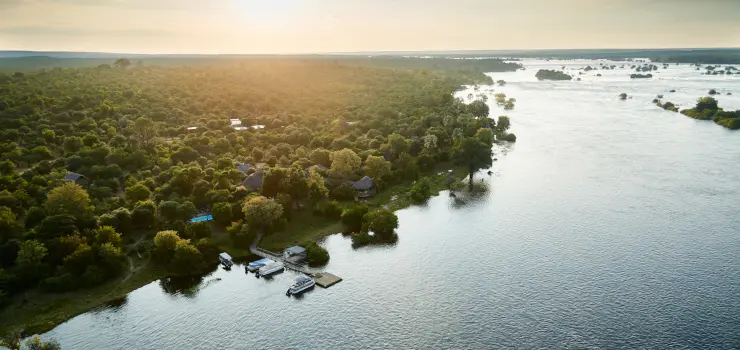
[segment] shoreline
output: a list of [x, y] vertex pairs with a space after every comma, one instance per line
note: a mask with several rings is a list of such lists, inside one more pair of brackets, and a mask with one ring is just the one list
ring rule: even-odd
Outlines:
[[[15, 296], [9, 304], [0, 311], [0, 320], [10, 320], [0, 322], [0, 334], [6, 334], [13, 331], [22, 330], [25, 336], [47, 333], [70, 319], [122, 298], [143, 287], [168, 276], [166, 271], [147, 263], [128, 276], [123, 276], [97, 287], [64, 293], [45, 293], [37, 289], [32, 290], [24, 294]], [[286, 235], [276, 232], [263, 238], [261, 245], [267, 249], [277, 249], [308, 240], [319, 240], [334, 234], [341, 233], [342, 223], [338, 221], [327, 220], [320, 225]], [[374, 196], [363, 202], [369, 206], [375, 208], [384, 207], [394, 212], [415, 205], [408, 197], [408, 191], [414, 183], [408, 183], [391, 186], [380, 191]], [[467, 171], [463, 168], [446, 163], [441, 164], [425, 177], [429, 178], [433, 197], [448, 189], [445, 180], [450, 176], [461, 182], [467, 175]], [[246, 250], [234, 246], [224, 241], [220, 241], [218, 247], [236, 257], [246, 258], [251, 254]], [[302, 225], [305, 221], [293, 220], [292, 225]], [[307, 212], [310, 216], [314, 217], [313, 213]]]

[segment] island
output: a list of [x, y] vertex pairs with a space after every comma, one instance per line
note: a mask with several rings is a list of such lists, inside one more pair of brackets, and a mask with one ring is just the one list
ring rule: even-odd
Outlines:
[[[323, 266], [331, 257], [316, 241], [329, 234], [348, 232], [356, 246], [395, 239], [396, 217], [393, 211], [425, 200], [466, 178], [470, 190], [477, 170], [491, 166], [493, 143], [516, 141], [507, 117], [490, 118], [488, 105], [481, 99], [467, 104], [452, 96], [461, 86], [494, 82], [485, 72], [516, 71], [521, 65], [494, 59], [466, 60], [389, 57], [373, 58], [300, 58], [151, 59], [151, 63], [120, 59], [103, 64], [71, 68], [0, 73], [0, 258], [0, 333], [22, 329], [31, 334], [47, 331], [61, 322], [162, 277], [206, 274], [216, 268], [219, 252], [225, 252], [237, 262], [250, 258], [254, 245], [276, 252], [295, 245], [304, 247], [308, 264]], [[505, 107], [514, 108], [512, 99], [504, 101]]]
[[549, 70], [545, 69], [541, 69], [536, 73], [535, 77], [539, 80], [572, 80], [573, 77], [561, 71]]
[[646, 79], [653, 78], [653, 75], [651, 74], [631, 74], [630, 77], [632, 79]]
[[740, 110], [732, 111], [725, 111], [718, 106], [718, 101], [712, 97], [704, 97], [698, 99], [695, 107], [681, 110], [680, 113], [689, 117], [700, 120], [712, 120], [717, 124], [732, 130], [736, 130], [740, 129]]

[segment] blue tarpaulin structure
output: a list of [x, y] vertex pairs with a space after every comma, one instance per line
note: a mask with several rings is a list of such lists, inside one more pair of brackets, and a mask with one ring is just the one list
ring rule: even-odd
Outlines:
[[213, 218], [212, 215], [205, 215], [201, 216], [195, 217], [191, 219], [191, 222], [210, 221], [214, 219]]

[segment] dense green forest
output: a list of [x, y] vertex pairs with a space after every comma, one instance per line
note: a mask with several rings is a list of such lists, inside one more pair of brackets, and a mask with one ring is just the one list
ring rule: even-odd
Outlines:
[[711, 120], [720, 125], [732, 130], [740, 129], [740, 110], [732, 111], [725, 111], [719, 107], [718, 102], [714, 97], [704, 97], [697, 100], [697, 104], [693, 108], [680, 110], [680, 113], [695, 119], [704, 120]]
[[[497, 61], [453, 64], [440, 62], [414, 69], [413, 60], [394, 59], [398, 62], [271, 59], [215, 62], [208, 65], [153, 67], [122, 59], [87, 68], [58, 68], [0, 75], [0, 259], [0, 303], [11, 301], [13, 295], [35, 288], [52, 293], [97, 286], [132, 270], [131, 257], [151, 257], [151, 262], [173, 274], [188, 274], [211, 269], [222, 244], [246, 248], [258, 232], [277, 233], [298, 217], [318, 216], [339, 222], [345, 210], [352, 210], [357, 191], [350, 183], [368, 175], [378, 190], [421, 179], [414, 188], [414, 201], [422, 201], [431, 194], [424, 174], [432, 174], [438, 165], [455, 163], [470, 174], [491, 164], [491, 145], [499, 140], [515, 140], [507, 118], [489, 119], [489, 107], [481, 100], [466, 104], [451, 95], [461, 84], [491, 80], [481, 73], [488, 70], [516, 70], [519, 66]], [[360, 231], [391, 235], [398, 221], [390, 210], [368, 210], [353, 225]], [[309, 240], [310, 262], [320, 264], [329, 259], [321, 247]], [[212, 213], [215, 222], [189, 222], [197, 213]]]

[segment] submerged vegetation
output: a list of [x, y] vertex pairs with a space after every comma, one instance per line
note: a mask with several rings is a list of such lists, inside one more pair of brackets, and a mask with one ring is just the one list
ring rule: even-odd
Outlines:
[[545, 69], [541, 69], [536, 73], [535, 77], [539, 80], [573, 80], [572, 76], [569, 75], [561, 71], [549, 70]]
[[[293, 242], [306, 245], [311, 265], [325, 264], [329, 255], [314, 241], [321, 235], [330, 233], [357, 196], [377, 192], [378, 198], [388, 198], [386, 192], [418, 180], [411, 193], [414, 201], [422, 201], [442, 188], [434, 170], [456, 163], [471, 175], [491, 163], [493, 141], [515, 141], [507, 117], [490, 118], [487, 104], [479, 100], [467, 105], [451, 96], [460, 85], [492, 80], [483, 71], [516, 70], [521, 65], [497, 60], [439, 60], [384, 58], [380, 59], [314, 60], [274, 59], [231, 60], [200, 66], [151, 67], [124, 61], [90, 68], [57, 69], [8, 75], [0, 73], [0, 237], [0, 304], [21, 304], [23, 293], [52, 293], [89, 288], [122, 288], [163, 274], [180, 275], [204, 272], [215, 267], [217, 252], [225, 250], [239, 257], [260, 232], [267, 247], [280, 249]], [[1, 312], [0, 331], [20, 327], [43, 332], [66, 318], [84, 311], [94, 299], [60, 311], [40, 303], [21, 321]], [[381, 210], [379, 201], [360, 217], [359, 234], [393, 240], [394, 213]], [[190, 222], [192, 217], [212, 214], [213, 221]], [[96, 298], [105, 298], [112, 293], [98, 293]]]

